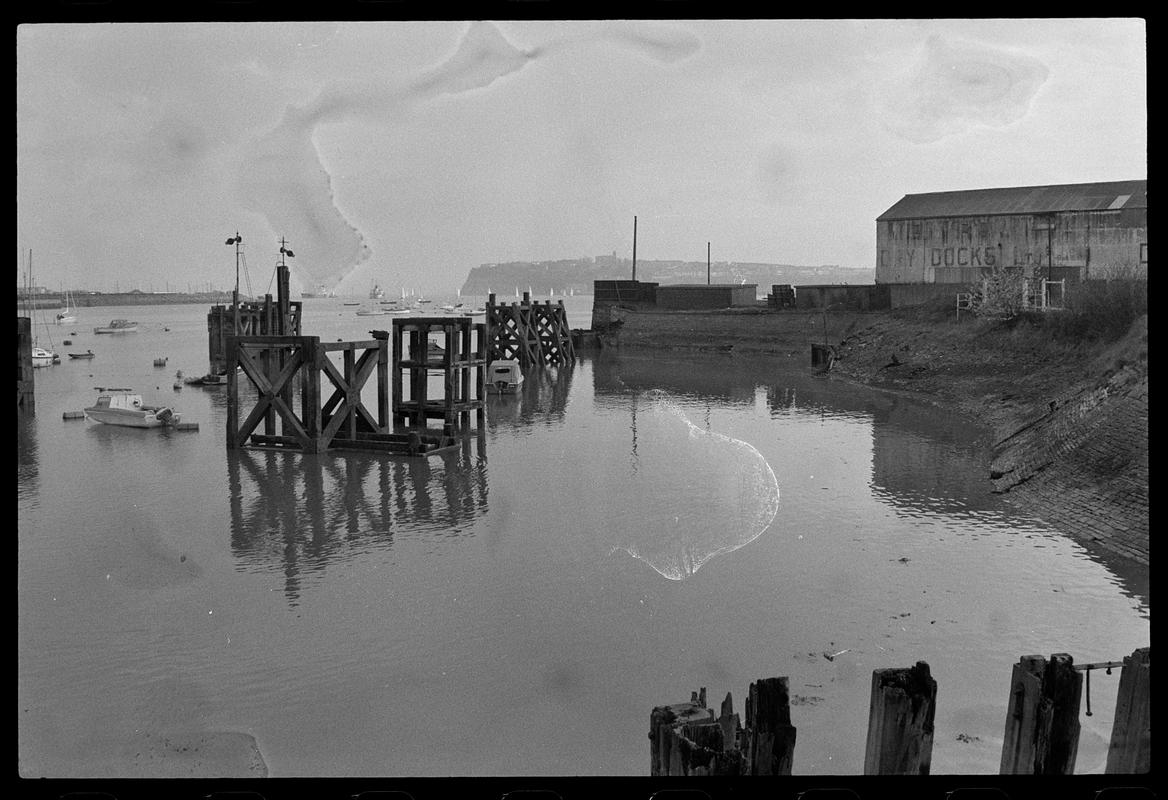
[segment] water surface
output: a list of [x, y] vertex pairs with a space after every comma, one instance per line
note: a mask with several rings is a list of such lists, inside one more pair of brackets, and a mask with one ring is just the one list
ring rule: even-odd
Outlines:
[[[37, 415], [18, 419], [19, 762], [22, 775], [156, 774], [142, 755], [206, 735], [253, 737], [272, 776], [645, 775], [649, 712], [704, 685], [718, 701], [729, 690], [739, 706], [751, 680], [789, 676], [798, 738], [793, 771], [803, 774], [861, 773], [872, 669], [928, 662], [939, 683], [933, 772], [997, 773], [1011, 667], [1024, 654], [1071, 653], [1077, 662], [1117, 660], [1150, 642], [1147, 571], [1092, 552], [989, 492], [987, 433], [946, 412], [810, 376], [786, 358], [636, 356], [605, 351], [529, 375], [522, 396], [489, 398], [485, 427], [447, 454], [414, 461], [363, 453], [308, 455], [226, 450], [224, 389], [171, 389], [174, 370], [206, 371], [205, 306], [81, 309], [72, 350], [94, 349], [96, 359], [37, 370]], [[138, 431], [61, 418], [93, 401], [96, 386], [132, 386], [151, 399], [171, 401], [200, 431]], [[1083, 717], [1077, 772], [1102, 772], [1119, 673], [1092, 676], [1092, 717]], [[338, 299], [305, 301], [305, 332], [327, 340], [364, 338], [393, 318], [357, 318]], [[114, 317], [136, 317], [140, 334], [95, 338], [91, 328]], [[588, 306], [579, 304], [571, 325], [587, 328]]]

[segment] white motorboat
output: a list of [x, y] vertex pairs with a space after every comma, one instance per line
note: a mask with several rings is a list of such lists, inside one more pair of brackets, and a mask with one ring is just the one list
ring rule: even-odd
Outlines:
[[524, 380], [519, 361], [515, 359], [499, 359], [491, 362], [488, 368], [488, 375], [486, 381], [486, 387], [489, 392], [500, 394], [514, 394], [518, 392]]
[[60, 362], [60, 358], [57, 353], [42, 347], [37, 346], [32, 347], [31, 358], [33, 367], [46, 367]]
[[94, 406], [83, 409], [86, 417], [100, 423], [121, 426], [143, 428], [160, 427], [177, 424], [181, 416], [168, 407], [145, 405], [141, 394], [123, 393], [100, 394]]

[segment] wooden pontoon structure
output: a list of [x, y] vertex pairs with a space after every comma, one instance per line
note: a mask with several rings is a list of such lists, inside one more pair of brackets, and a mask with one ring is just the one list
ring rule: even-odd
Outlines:
[[486, 314], [487, 343], [486, 354], [488, 363], [500, 359], [517, 359], [525, 374], [531, 367], [567, 363], [575, 360], [575, 351], [563, 301], [532, 302], [529, 292], [524, 292], [520, 303], [498, 304], [494, 293], [490, 294], [485, 306]]

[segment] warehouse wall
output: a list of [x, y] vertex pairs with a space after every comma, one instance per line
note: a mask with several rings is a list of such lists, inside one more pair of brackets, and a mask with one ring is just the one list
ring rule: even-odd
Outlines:
[[1048, 267], [1048, 246], [1055, 267], [1077, 268], [1075, 277], [1086, 279], [1095, 271], [1122, 264], [1147, 268], [1147, 219], [1146, 208], [1109, 211], [1064, 212], [1053, 215], [992, 215], [972, 217], [877, 221], [876, 283], [968, 283], [976, 281], [981, 273], [1005, 266], [1022, 266], [1031, 275], [1035, 269]]

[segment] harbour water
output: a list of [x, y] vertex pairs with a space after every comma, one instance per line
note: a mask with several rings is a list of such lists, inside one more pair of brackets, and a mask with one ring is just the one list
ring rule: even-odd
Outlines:
[[[36, 415], [18, 417], [18, 732], [21, 775], [62, 777], [188, 774], [178, 742], [218, 742], [224, 761], [202, 761], [200, 774], [213, 774], [249, 736], [273, 776], [646, 775], [650, 710], [706, 686], [715, 703], [732, 691], [738, 711], [751, 680], [790, 677], [796, 774], [859, 774], [862, 770], [872, 669], [928, 662], [938, 683], [933, 773], [997, 773], [1012, 666], [1021, 655], [1068, 652], [1080, 663], [1117, 660], [1150, 642], [1148, 573], [1088, 550], [988, 491], [988, 433], [933, 407], [810, 376], [794, 359], [596, 352], [570, 366], [530, 373], [521, 396], [489, 398], [485, 429], [446, 455], [413, 461], [360, 453], [311, 455], [225, 450], [226, 391], [220, 387], [172, 389], [176, 369], [195, 376], [207, 371], [206, 306], [81, 309], [77, 324], [55, 333], [59, 352], [94, 350], [96, 358], [36, 370]], [[199, 431], [121, 429], [62, 417], [91, 403], [97, 386], [124, 386], [176, 407]], [[1091, 717], [1083, 716], [1076, 772], [1103, 771], [1119, 672], [1091, 679]], [[362, 340], [393, 317], [356, 317], [340, 298], [305, 300], [304, 334]], [[120, 316], [140, 321], [139, 333], [96, 337], [91, 328]], [[565, 298], [572, 327], [589, 327], [590, 298]]]

